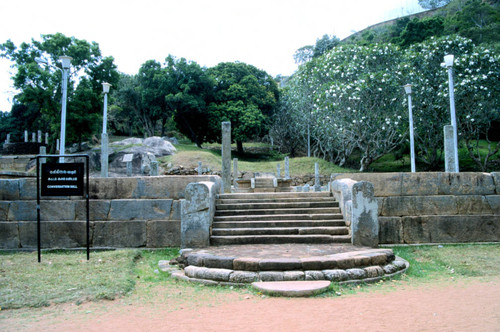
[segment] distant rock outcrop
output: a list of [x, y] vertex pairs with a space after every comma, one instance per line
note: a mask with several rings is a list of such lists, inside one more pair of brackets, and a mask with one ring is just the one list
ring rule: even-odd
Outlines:
[[[151, 137], [146, 139], [136, 138], [128, 138], [121, 141], [110, 143], [109, 148], [109, 175], [123, 176], [126, 172], [126, 162], [123, 161], [124, 156], [128, 154], [132, 154], [132, 174], [147, 175], [150, 171], [150, 163], [160, 157], [174, 154], [176, 151], [175, 147], [167, 140], [160, 137]], [[100, 148], [94, 148], [91, 153], [91, 170], [97, 171], [100, 167]], [[160, 174], [163, 172], [160, 169]]]

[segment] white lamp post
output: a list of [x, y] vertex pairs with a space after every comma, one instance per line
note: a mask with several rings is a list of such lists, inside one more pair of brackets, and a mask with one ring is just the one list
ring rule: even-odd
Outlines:
[[[65, 143], [66, 121], [67, 95], [68, 74], [71, 66], [72, 57], [66, 56], [62, 56], [58, 58], [62, 61], [62, 69], [54, 66], [50, 65], [46, 59], [40, 58], [35, 58], [35, 61], [40, 64], [44, 64], [50, 66], [59, 70], [62, 72], [62, 103], [61, 118], [60, 141], [59, 154], [62, 156], [65, 152]], [[64, 157], [60, 157], [59, 160], [60, 163], [64, 163]]]
[[406, 93], [408, 97], [409, 122], [410, 130], [410, 138], [411, 168], [411, 172], [414, 173], [416, 172], [415, 156], [414, 139], [414, 129], [412, 111], [412, 106], [411, 91], [412, 85], [407, 83], [404, 87]]
[[102, 136], [101, 143], [101, 177], [108, 177], [108, 146], [107, 123], [107, 96], [110, 90], [111, 84], [107, 83], [102, 83], [104, 96], [103, 124]]
[[453, 128], [453, 140], [454, 140], [453, 144], [454, 166], [454, 171], [458, 173], [459, 171], [458, 148], [458, 142], [457, 127], [455, 109], [454, 90], [453, 71], [454, 55], [450, 54], [444, 56], [444, 67], [448, 68], [449, 84], [449, 92], [450, 106], [451, 120], [451, 124]]

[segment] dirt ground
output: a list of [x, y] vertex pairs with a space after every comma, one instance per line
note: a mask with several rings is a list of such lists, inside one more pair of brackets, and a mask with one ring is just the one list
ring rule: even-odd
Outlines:
[[[329, 298], [272, 298], [253, 293], [238, 292], [217, 294], [212, 299], [186, 302], [168, 299], [170, 290], [165, 292], [155, 288], [153, 299], [138, 301], [125, 298], [113, 301], [103, 301], [95, 303], [57, 305], [47, 308], [0, 312], [0, 331], [231, 331], [455, 331], [500, 331], [500, 279], [485, 280], [474, 280], [417, 285], [396, 285], [384, 289]], [[190, 297], [196, 299], [195, 292]]]

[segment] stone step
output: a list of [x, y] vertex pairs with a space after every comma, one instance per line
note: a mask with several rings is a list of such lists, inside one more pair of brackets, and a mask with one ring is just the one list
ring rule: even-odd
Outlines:
[[334, 236], [326, 235], [256, 235], [246, 236], [240, 235], [242, 236], [211, 236], [211, 245], [248, 244], [270, 244], [293, 243], [350, 243], [351, 239], [349, 235], [338, 235]]
[[225, 210], [242, 210], [267, 209], [294, 209], [317, 208], [326, 208], [339, 207], [338, 202], [327, 201], [323, 201], [317, 202], [311, 201], [313, 202], [265, 202], [253, 203], [249, 202], [241, 203], [217, 204], [216, 211]]
[[321, 235], [348, 235], [348, 230], [345, 226], [343, 227], [283, 227], [239, 228], [213, 228], [212, 233], [213, 236], [223, 236], [246, 235]]
[[235, 221], [261, 221], [294, 220], [339, 220], [343, 219], [342, 214], [338, 213], [332, 213], [328, 214], [286, 214], [264, 215], [238, 215], [214, 216], [214, 222]]
[[254, 215], [265, 215], [296, 214], [301, 214], [299, 215], [308, 214], [312, 215], [323, 214], [340, 214], [340, 208], [286, 208], [284, 209], [254, 209], [232, 210], [216, 210], [215, 216], [223, 216]]
[[274, 220], [252, 221], [234, 221], [214, 222], [212, 225], [213, 229], [224, 228], [258, 228], [281, 227], [345, 227], [345, 222], [340, 219], [338, 220]]
[[330, 285], [330, 281], [326, 280], [301, 280], [297, 281], [283, 281], [253, 282], [252, 285], [255, 289], [267, 295], [273, 296], [296, 297], [307, 297], [317, 295], [327, 291]]
[[332, 197], [329, 192], [297, 192], [281, 193], [240, 193], [222, 194], [218, 195], [218, 199], [265, 199], [286, 198], [305, 198], [328, 197]]
[[282, 198], [262, 199], [218, 199], [216, 202], [217, 205], [222, 204], [229, 204], [252, 203], [280, 203], [309, 202], [330, 202], [334, 206], [338, 206], [338, 202], [332, 197], [323, 197], [309, 198], [291, 197], [286, 198]]

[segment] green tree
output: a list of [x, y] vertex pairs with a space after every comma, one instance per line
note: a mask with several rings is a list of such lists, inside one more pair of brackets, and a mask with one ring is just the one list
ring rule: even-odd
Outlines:
[[208, 106], [209, 114], [208, 127], [209, 131], [207, 139], [211, 141], [220, 140], [221, 122], [226, 121], [231, 121], [232, 138], [237, 142], [238, 152], [243, 152], [243, 142], [253, 138], [267, 133], [279, 96], [277, 84], [271, 76], [264, 71], [258, 69], [251, 65], [238, 62], [234, 63], [223, 63], [208, 69], [208, 74], [212, 76], [215, 81], [213, 100]]
[[450, 0], [418, 0], [419, 5], [423, 8], [426, 9], [433, 9], [445, 6], [446, 5], [452, 1]]
[[444, 22], [443, 18], [439, 16], [429, 18], [425, 18], [421, 20], [415, 18], [409, 22], [401, 33], [399, 39], [399, 44], [404, 47], [408, 47], [408, 46], [413, 44], [422, 42], [427, 39], [431, 37], [438, 37], [444, 34]]
[[208, 124], [208, 115], [207, 105], [210, 101], [212, 97], [214, 82], [212, 78], [207, 74], [205, 69], [200, 67], [196, 62], [190, 62], [183, 58], [177, 59], [170, 55], [166, 59], [166, 72], [168, 79], [170, 88], [165, 97], [167, 105], [170, 110], [174, 115], [174, 119], [178, 130], [186, 136], [199, 147], [207, 140]]
[[15, 107], [26, 110], [13, 113], [14, 123], [27, 125], [24, 129], [32, 131], [38, 129], [51, 132], [53, 137], [59, 132], [60, 128], [61, 75], [60, 71], [51, 66], [38, 65], [35, 61], [36, 56], [48, 59], [55, 66], [60, 67], [59, 57], [65, 55], [73, 57], [68, 87], [67, 124], [67, 131], [68, 142], [78, 142], [95, 134], [98, 128], [95, 124], [102, 117], [102, 88], [101, 83], [105, 81], [112, 84], [116, 84], [118, 76], [112, 57], [103, 57], [97, 43], [78, 39], [58, 33], [56, 34], [42, 35], [41, 40], [32, 39], [31, 43], [22, 43], [18, 48], [10, 39], [0, 46], [0, 56], [13, 62], [12, 67], [16, 69], [13, 79], [14, 87], [20, 91], [14, 99]]

